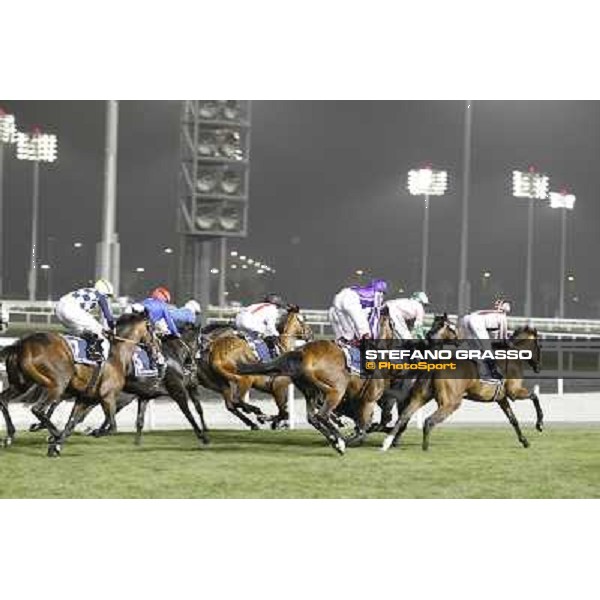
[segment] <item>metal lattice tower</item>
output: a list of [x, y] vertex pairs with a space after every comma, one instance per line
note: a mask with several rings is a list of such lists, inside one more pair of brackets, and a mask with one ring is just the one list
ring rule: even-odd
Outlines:
[[214, 242], [218, 242], [220, 259], [218, 302], [223, 303], [225, 292], [225, 273], [226, 239], [232, 237], [245, 237], [247, 233], [248, 203], [250, 163], [250, 101], [191, 100], [183, 102], [181, 124], [181, 153], [180, 186], [178, 210], [178, 232], [181, 238], [178, 294], [180, 298], [189, 297], [197, 298], [204, 307], [210, 303], [210, 271]]

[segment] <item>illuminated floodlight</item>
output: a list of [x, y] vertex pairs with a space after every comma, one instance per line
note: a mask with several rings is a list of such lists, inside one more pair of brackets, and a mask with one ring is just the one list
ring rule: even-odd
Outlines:
[[208, 120], [215, 120], [219, 116], [220, 104], [218, 101], [205, 101], [200, 103], [199, 108], [199, 114], [201, 119]]
[[211, 268], [210, 271], [211, 274], [217, 274], [219, 273], [219, 269], [217, 268]]
[[240, 176], [237, 172], [231, 171], [227, 171], [222, 174], [220, 183], [220, 187], [223, 193], [229, 195], [233, 195], [239, 192], [241, 185], [242, 180]]
[[236, 257], [238, 256], [238, 252], [236, 251], [231, 251], [229, 256]]
[[257, 274], [263, 274], [265, 271], [262, 269], [258, 269], [257, 272]]
[[222, 114], [224, 119], [229, 120], [235, 120], [239, 119], [240, 115], [240, 102], [233, 100], [223, 101], [222, 110]]
[[[217, 185], [217, 173], [213, 170], [201, 170], [198, 175], [197, 184], [198, 191], [205, 194], [210, 193], [214, 190]], [[207, 149], [207, 153], [211, 154], [210, 153]]]
[[242, 255], [238, 258], [240, 258], [240, 260], [245, 261], [247, 257], [245, 256], [247, 255]]
[[233, 263], [235, 264], [231, 264], [230, 268], [233, 269], [237, 269], [237, 264]]
[[567, 278], [567, 279], [569, 282], [573, 282], [575, 279], [576, 278], [572, 275], [569, 275]]
[[240, 229], [241, 225], [242, 217], [242, 213], [238, 207], [234, 206], [226, 206], [221, 208], [221, 212], [219, 218], [219, 223], [222, 229], [226, 231], [232, 231]]
[[11, 144], [16, 141], [17, 133], [15, 118], [14, 116], [6, 113], [0, 107], [0, 143], [7, 144]]
[[416, 195], [439, 196], [443, 195], [447, 189], [447, 171], [437, 170], [428, 168], [409, 170], [408, 179], [408, 188], [411, 195]]
[[73, 247], [78, 249], [83, 247], [83, 243], [81, 242], [74, 242], [73, 245]]
[[575, 195], [565, 192], [549, 192], [550, 206], [552, 208], [562, 208], [570, 210], [573, 210], [576, 199]]
[[547, 198], [549, 186], [549, 177], [530, 168], [527, 172], [514, 170], [512, 175], [513, 189], [513, 196], [518, 198], [541, 199]]
[[253, 265], [255, 261], [253, 259], [249, 258], [247, 261], [249, 265]]
[[143, 267], [138, 267], [134, 270], [136, 271], [134, 272], [141, 273], [145, 272], [145, 268]]
[[172, 254], [174, 252], [173, 248], [169, 247], [167, 247], [162, 251], [166, 254]]
[[243, 269], [247, 269], [248, 267], [248, 265], [244, 264], [240, 267]]
[[491, 272], [489, 271], [484, 271], [483, 274], [483, 278], [487, 279], [491, 278]]
[[27, 160], [41, 162], [54, 162], [57, 157], [57, 139], [56, 135], [42, 133], [38, 128], [31, 133], [17, 132], [17, 158], [21, 160]]
[[41, 266], [40, 264], [40, 269], [44, 270], [48, 270], [52, 267], [48, 264], [42, 264]]

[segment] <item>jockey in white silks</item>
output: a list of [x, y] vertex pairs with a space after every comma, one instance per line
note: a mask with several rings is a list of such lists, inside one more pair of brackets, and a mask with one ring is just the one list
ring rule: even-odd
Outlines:
[[[61, 297], [55, 308], [55, 314], [63, 326], [71, 333], [83, 337], [88, 343], [88, 358], [98, 362], [107, 357], [110, 344], [105, 335], [105, 330], [112, 330], [116, 324], [108, 300], [114, 296], [114, 290], [112, 284], [105, 279], [99, 279], [92, 288], [80, 288]], [[94, 313], [98, 314], [97, 318]]]
[[374, 279], [368, 286], [353, 286], [344, 288], [334, 297], [333, 304], [329, 310], [329, 316], [334, 332], [336, 340], [343, 343], [355, 343], [366, 338], [376, 339], [379, 334], [379, 322], [385, 294], [387, 290], [387, 282], [380, 279]]
[[[413, 338], [420, 339], [424, 339], [425, 335], [423, 325], [425, 314], [425, 306], [429, 305], [429, 300], [424, 291], [416, 292], [409, 298], [400, 298], [388, 300], [385, 304], [389, 312], [390, 320], [393, 326], [395, 336], [401, 340], [408, 340]], [[409, 328], [407, 322], [411, 322], [412, 326]]]
[[[475, 340], [479, 350], [491, 350], [491, 340], [508, 340], [508, 330], [507, 315], [511, 309], [510, 303], [501, 299], [494, 302], [494, 309], [482, 310], [465, 315], [458, 322], [460, 337], [464, 339]], [[503, 379], [502, 375], [493, 359], [487, 359], [486, 362], [494, 379]]]
[[285, 307], [285, 304], [279, 295], [271, 293], [266, 296], [262, 302], [253, 304], [242, 308], [236, 316], [235, 323], [236, 328], [244, 332], [263, 338], [269, 348], [273, 357], [276, 352], [276, 344], [279, 333], [277, 329], [277, 323], [279, 319], [281, 309]]

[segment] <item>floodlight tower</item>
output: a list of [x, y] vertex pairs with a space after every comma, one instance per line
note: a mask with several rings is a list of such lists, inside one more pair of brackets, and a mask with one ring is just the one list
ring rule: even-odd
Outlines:
[[6, 113], [0, 107], [0, 298], [3, 293], [3, 237], [3, 175], [4, 153], [4, 145], [15, 144], [17, 131], [14, 116]]
[[421, 291], [426, 291], [428, 260], [429, 236], [429, 196], [443, 196], [447, 188], [447, 172], [445, 171], [432, 169], [430, 165], [423, 168], [410, 170], [408, 174], [408, 189], [411, 195], [423, 196], [424, 206], [422, 244], [421, 285]]
[[247, 225], [250, 160], [250, 135], [251, 107], [249, 101], [190, 100], [183, 103], [181, 126], [181, 149], [180, 194], [178, 208], [178, 231], [181, 237], [179, 294], [199, 299], [201, 305], [206, 306], [210, 303], [210, 276], [212, 247], [215, 240], [219, 240], [219, 304], [224, 304], [226, 293], [226, 239], [232, 237], [246, 237]]
[[564, 189], [559, 192], [549, 192], [550, 208], [561, 209], [561, 241], [559, 283], [559, 309], [558, 314], [559, 318], [564, 318], [565, 306], [565, 289], [566, 267], [566, 247], [567, 225], [567, 211], [574, 209], [576, 199], [573, 194], [569, 194], [567, 190]]
[[37, 288], [37, 247], [39, 200], [39, 166], [40, 162], [53, 163], [57, 157], [57, 135], [42, 133], [39, 128], [35, 128], [31, 133], [17, 132], [17, 159], [22, 160], [28, 160], [33, 162], [32, 218], [30, 266], [28, 277], [28, 296], [30, 301], [35, 301]]
[[531, 318], [532, 302], [532, 265], [533, 243], [533, 233], [534, 201], [547, 198], [549, 183], [549, 178], [547, 175], [537, 172], [534, 167], [529, 167], [528, 171], [513, 171], [512, 175], [513, 191], [513, 196], [517, 198], [525, 198], [529, 200], [528, 209], [527, 250], [525, 287], [524, 317]]

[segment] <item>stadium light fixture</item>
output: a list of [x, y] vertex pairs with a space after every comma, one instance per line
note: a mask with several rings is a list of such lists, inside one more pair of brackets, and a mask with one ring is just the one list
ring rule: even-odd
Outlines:
[[531, 165], [527, 171], [514, 170], [512, 173], [512, 191], [513, 197], [526, 199], [528, 204], [527, 247], [525, 286], [524, 317], [528, 318], [531, 317], [532, 307], [532, 270], [533, 248], [533, 233], [534, 201], [546, 199], [548, 195], [549, 183], [549, 178], [546, 174], [539, 172]]
[[235, 257], [239, 256], [238, 255], [238, 252], [234, 250], [230, 252], [230, 256]]
[[33, 161], [32, 221], [30, 265], [28, 280], [29, 301], [35, 301], [37, 288], [37, 263], [36, 265], [39, 201], [39, 163], [54, 163], [57, 158], [57, 135], [44, 133], [38, 128], [34, 128], [31, 133], [17, 132], [16, 138], [17, 156], [19, 160]]
[[428, 164], [426, 167], [410, 170], [408, 174], [408, 189], [410, 194], [416, 196], [422, 196], [424, 201], [423, 231], [422, 240], [421, 290], [426, 292], [427, 276], [429, 239], [429, 196], [443, 196], [447, 190], [448, 176], [446, 171], [434, 169]]
[[17, 130], [14, 116], [5, 112], [1, 107], [0, 109], [0, 297], [3, 292], [3, 273], [2, 269], [3, 259], [3, 242], [4, 238], [3, 225], [3, 176], [4, 154], [4, 146], [15, 143], [16, 139]]
[[145, 268], [143, 267], [136, 267], [135, 272], [138, 273], [143, 273], [145, 272]]
[[73, 245], [74, 248], [79, 249], [83, 247], [83, 243], [81, 242], [74, 242]]
[[[564, 318], [565, 306], [565, 283], [566, 261], [567, 215], [568, 211], [574, 209], [576, 198], [572, 193], [571, 195], [565, 187], [559, 192], [550, 192], [549, 197], [550, 203], [550, 207], [554, 209], [560, 209], [561, 213], [561, 241], [560, 252], [559, 275], [559, 307], [558, 314], [559, 318]], [[570, 275], [567, 279], [571, 282], [575, 279]]]

